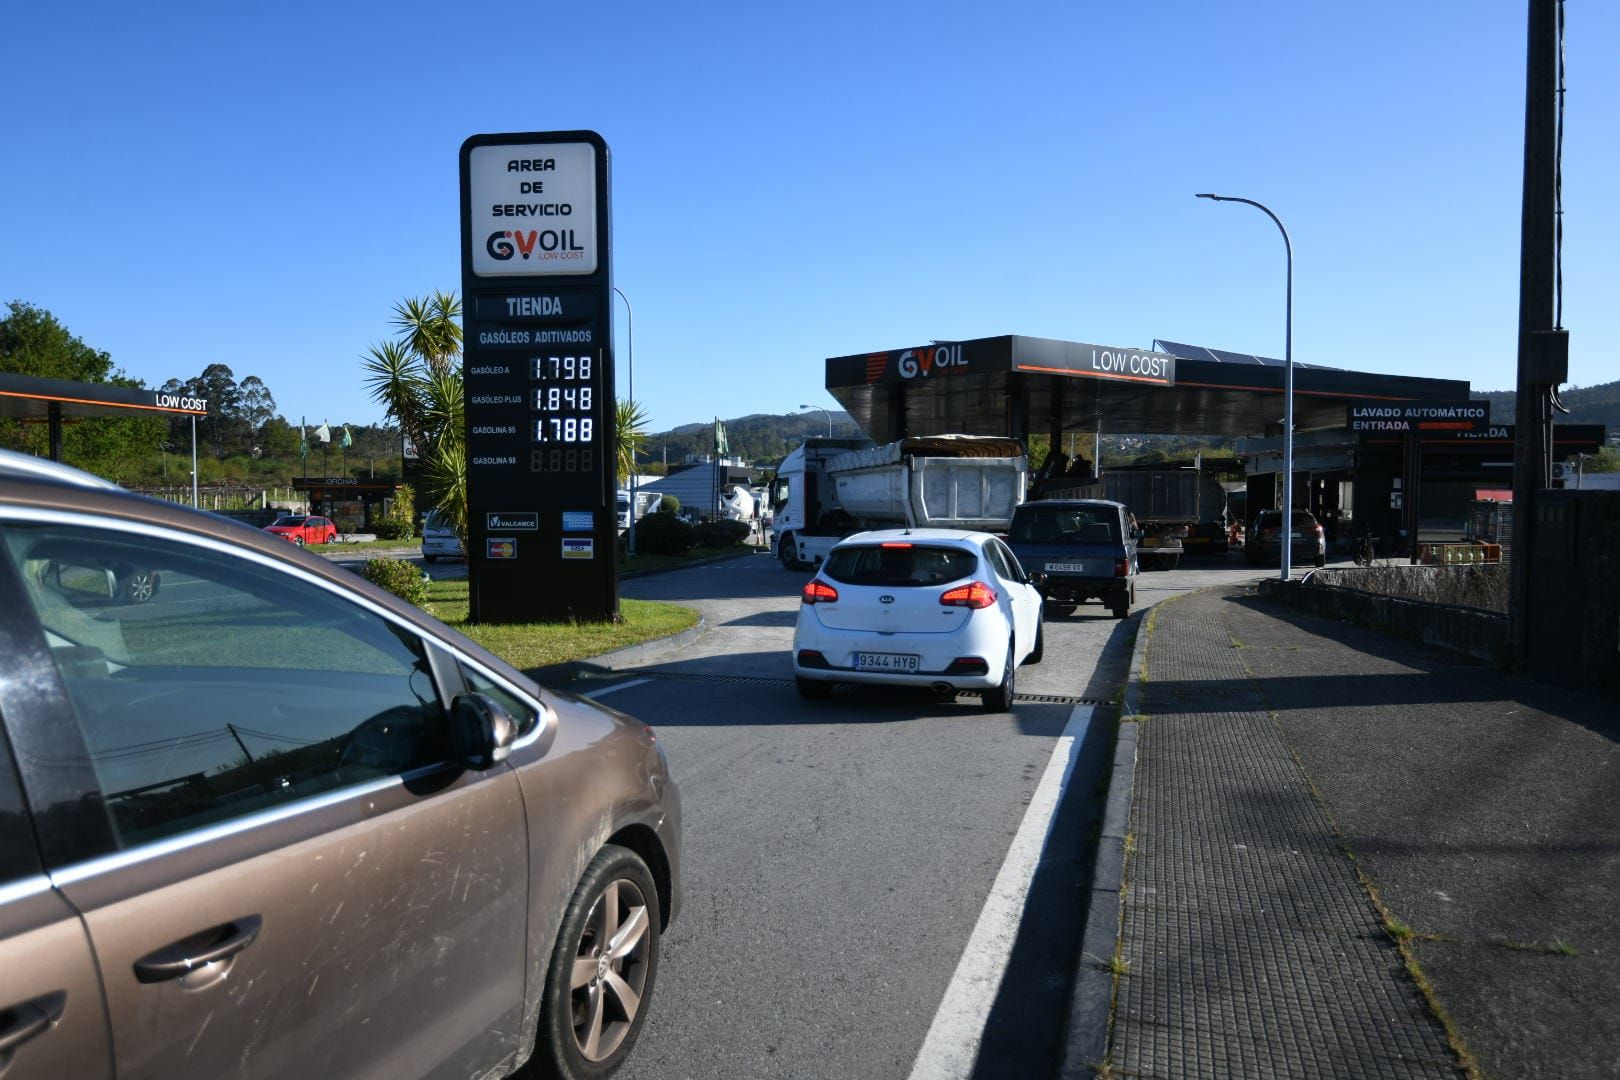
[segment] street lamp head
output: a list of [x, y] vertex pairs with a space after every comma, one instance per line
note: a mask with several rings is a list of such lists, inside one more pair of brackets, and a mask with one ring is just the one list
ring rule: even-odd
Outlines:
[[1209, 199], [1217, 201], [1224, 201], [1225, 197], [1211, 193], [1198, 193], [1195, 197], [1203, 199]]

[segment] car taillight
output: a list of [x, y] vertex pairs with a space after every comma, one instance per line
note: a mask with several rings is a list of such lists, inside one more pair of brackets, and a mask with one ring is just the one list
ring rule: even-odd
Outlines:
[[837, 590], [828, 584], [817, 579], [813, 579], [804, 586], [802, 593], [802, 600], [805, 604], [828, 603], [838, 601], [838, 595]]
[[1324, 535], [1324, 527], [1319, 524], [1315, 526], [1315, 531], [1318, 538], [1322, 538]]
[[981, 609], [990, 606], [996, 602], [996, 593], [985, 583], [977, 581], [948, 590], [940, 596], [940, 604], [944, 606], [960, 606], [975, 609]]
[[1129, 561], [1126, 559], [1119, 559], [1114, 561], [1114, 576], [1119, 577], [1124, 577], [1129, 575]]

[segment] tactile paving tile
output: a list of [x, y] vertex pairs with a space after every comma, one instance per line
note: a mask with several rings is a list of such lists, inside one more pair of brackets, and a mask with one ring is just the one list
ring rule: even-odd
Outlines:
[[1121, 1075], [1172, 1080], [1280, 1077], [1455, 1077], [1461, 1074], [1441, 1029], [1411, 980], [1267, 710], [1262, 690], [1244, 671], [1241, 642], [1234, 642], [1221, 615], [1226, 601], [1214, 592], [1189, 596], [1160, 609], [1149, 645], [1132, 819], [1134, 846], [1124, 908], [1121, 955], [1129, 966], [1120, 981], [1111, 1044], [1111, 1062]]

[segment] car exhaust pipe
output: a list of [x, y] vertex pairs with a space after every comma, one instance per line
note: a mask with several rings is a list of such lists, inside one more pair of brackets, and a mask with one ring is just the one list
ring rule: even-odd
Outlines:
[[954, 693], [956, 689], [950, 684], [942, 681], [938, 681], [931, 684], [931, 690], [936, 693], [941, 694], [947, 694]]

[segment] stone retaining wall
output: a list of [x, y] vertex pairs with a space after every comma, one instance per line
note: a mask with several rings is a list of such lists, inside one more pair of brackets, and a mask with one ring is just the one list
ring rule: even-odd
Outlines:
[[[1324, 582], [1320, 570], [1307, 580], [1283, 582], [1274, 578], [1261, 580], [1259, 594], [1300, 609], [1411, 638], [1503, 667], [1510, 661], [1506, 613], [1400, 596], [1392, 596]], [[1392, 567], [1353, 571], [1333, 571], [1340, 574], [1375, 573], [1398, 570], [1477, 570], [1481, 567]]]
[[1507, 563], [1485, 563], [1449, 566], [1396, 565], [1316, 570], [1306, 578], [1313, 585], [1337, 586], [1377, 595], [1465, 607], [1506, 614], [1509, 601], [1509, 567]]

